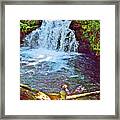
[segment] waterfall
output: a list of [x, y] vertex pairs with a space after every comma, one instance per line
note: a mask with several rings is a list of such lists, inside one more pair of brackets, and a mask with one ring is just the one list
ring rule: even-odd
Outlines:
[[69, 26], [71, 22], [70, 20], [56, 20], [52, 21], [48, 20], [43, 20], [42, 23], [41, 27], [40, 27], [37, 29], [33, 31], [28, 35], [26, 36], [24, 42], [25, 40], [24, 46], [27, 46], [31, 48], [43, 48], [49, 50], [61, 51], [70, 52], [77, 52], [78, 45], [78, 41], [77, 43], [74, 32], [70, 29], [69, 30]]

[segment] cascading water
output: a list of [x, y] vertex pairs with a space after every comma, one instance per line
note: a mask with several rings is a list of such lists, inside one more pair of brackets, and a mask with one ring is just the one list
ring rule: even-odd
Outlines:
[[76, 40], [74, 32], [70, 29], [69, 30], [69, 26], [71, 22], [70, 20], [54, 20], [56, 21], [43, 20], [42, 23], [41, 27], [40, 27], [25, 37], [24, 47], [21, 47], [21, 52], [20, 50], [21, 56], [20, 55], [21, 61], [21, 67], [20, 71], [21, 75], [21, 83], [27, 84], [30, 83], [29, 85], [33, 87], [34, 87], [35, 82], [38, 78], [40, 81], [40, 88], [41, 88], [43, 83], [48, 78], [50, 79], [52, 86], [53, 79], [57, 81], [55, 82], [59, 81], [56, 79], [60, 79], [61, 84], [64, 79], [64, 82], [69, 75], [69, 77], [75, 75], [77, 75], [76, 74], [73, 67], [68, 64], [68, 60], [73, 59], [75, 59], [75, 57], [78, 53], [77, 54], [78, 43]]
[[31, 48], [35, 48], [37, 47], [46, 49], [51, 50], [63, 51], [68, 52], [66, 51], [72, 52], [76, 52], [77, 50], [78, 44], [76, 40], [74, 32], [70, 29], [69, 30], [69, 26], [71, 22], [70, 20], [54, 20], [56, 21], [43, 20], [41, 27], [37, 29], [30, 34], [25, 38], [25, 42], [24, 46], [29, 46]]
[[[85, 78], [84, 74], [80, 71], [85, 71], [85, 67], [91, 64], [86, 71], [88, 74], [88, 78], [89, 80], [91, 75], [92, 77], [93, 76], [93, 72], [89, 70], [89, 68], [93, 68], [95, 65], [92, 64], [95, 62], [88, 57], [83, 56], [79, 53], [77, 53], [78, 43], [75, 38], [75, 36], [74, 32], [70, 29], [69, 30], [69, 26], [71, 22], [70, 20], [54, 20], [56, 21], [43, 20], [42, 23], [41, 27], [33, 31], [28, 35], [25, 38], [24, 46], [20, 48], [20, 82], [24, 84], [26, 84], [33, 88], [44, 91], [45, 92], [59, 92], [61, 88], [60, 86], [65, 82], [69, 83], [73, 89], [78, 85], [80, 84], [80, 80], [86, 79]], [[75, 78], [76, 79], [72, 80], [71, 80], [74, 76]]]
[[[64, 67], [65, 68], [67, 68], [65, 59], [64, 61], [63, 59], [65, 58], [69, 58], [76, 52], [78, 47], [78, 43], [76, 40], [74, 32], [70, 29], [69, 30], [69, 26], [71, 22], [70, 20], [54, 20], [56, 21], [43, 20], [42, 23], [41, 27], [33, 31], [33, 32], [26, 36], [24, 45], [26, 49], [26, 45], [29, 50], [23, 50], [24, 46], [21, 50], [21, 54], [22, 56], [21, 58], [23, 61], [24, 64], [26, 60], [28, 62], [30, 61], [34, 61], [35, 62], [30, 62], [29, 65], [33, 65], [38, 64], [41, 62], [49, 61], [57, 63], [55, 66], [55, 68], [53, 64], [52, 65], [50, 68], [52, 67], [53, 69], [47, 71], [51, 72], [59, 70]], [[46, 73], [46, 71], [42, 70], [42, 73]], [[51, 65], [49, 62], [49, 66]], [[32, 57], [32, 60], [31, 59]]]

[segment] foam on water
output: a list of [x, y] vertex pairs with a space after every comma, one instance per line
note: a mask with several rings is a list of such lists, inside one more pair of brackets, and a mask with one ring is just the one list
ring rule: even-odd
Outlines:
[[23, 66], [36, 66], [43, 62], [48, 62], [50, 65], [51, 68], [51, 63], [55, 63], [53, 65], [53, 70], [50, 72], [61, 70], [59, 69], [64, 68], [68, 69], [67, 62], [65, 59], [68, 59], [73, 57], [77, 55], [79, 53], [69, 52], [65, 52], [57, 51], [49, 50], [41, 48], [37, 49], [23, 50], [21, 50], [21, 54], [25, 56], [21, 58], [21, 63], [27, 63]]
[[[70, 29], [69, 30], [69, 26], [71, 22], [70, 20], [56, 20], [52, 21], [48, 20], [43, 20], [42, 23], [41, 27], [40, 27], [25, 37], [25, 40], [24, 47], [21, 47], [21, 56], [20, 56], [22, 68], [21, 68], [21, 72], [31, 73], [31, 69], [30, 72], [29, 69], [35, 68], [32, 72], [35, 73], [35, 71], [39, 71], [39, 73], [43, 73], [44, 74], [58, 71], [63, 69], [68, 70], [73, 76], [74, 69], [71, 68], [67, 63], [68, 63], [68, 59], [73, 58], [73, 60], [75, 56], [78, 55], [77, 50], [78, 46], [78, 42], [76, 40], [74, 32]], [[22, 69], [25, 69], [25, 71], [23, 70]]]

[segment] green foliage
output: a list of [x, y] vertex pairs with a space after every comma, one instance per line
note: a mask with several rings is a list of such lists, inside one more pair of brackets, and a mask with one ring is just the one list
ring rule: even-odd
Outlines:
[[39, 21], [37, 20], [20, 20], [20, 31], [26, 33], [31, 31], [37, 28], [38, 26], [37, 22]]
[[81, 26], [80, 31], [82, 31], [83, 35], [82, 33], [82, 39], [84, 40], [85, 39], [89, 40], [91, 49], [92, 50], [96, 52], [96, 54], [99, 54], [100, 52], [100, 21], [98, 20], [77, 20], [77, 24], [78, 22]]

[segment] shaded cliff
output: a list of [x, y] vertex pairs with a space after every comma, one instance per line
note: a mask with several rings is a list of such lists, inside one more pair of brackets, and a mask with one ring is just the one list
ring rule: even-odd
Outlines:
[[27, 35], [37, 28], [41, 26], [42, 22], [42, 20], [20, 20], [20, 46], [22, 46], [23, 45], [25, 36]]
[[98, 20], [73, 20], [70, 25], [69, 28], [72, 30], [74, 30], [76, 39], [78, 42], [79, 43], [78, 48], [78, 52], [81, 53], [85, 53], [94, 55], [99, 56], [100, 54], [100, 21]]

